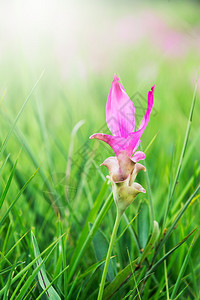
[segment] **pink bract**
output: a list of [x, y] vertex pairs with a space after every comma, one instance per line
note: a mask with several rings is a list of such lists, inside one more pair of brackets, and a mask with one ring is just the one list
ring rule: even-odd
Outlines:
[[[109, 135], [101, 133], [97, 133], [93, 134], [90, 138], [91, 139], [95, 138], [103, 141], [110, 145], [117, 156], [124, 150], [130, 158], [135, 162], [137, 162], [145, 158], [145, 154], [143, 152], [139, 151], [135, 152], [139, 146], [140, 139], [149, 121], [150, 116], [153, 105], [154, 99], [154, 85], [148, 93], [148, 98], [147, 109], [138, 130], [134, 132], [135, 128], [135, 109], [134, 105], [127, 94], [123, 86], [119, 83], [119, 79], [115, 73], [108, 97], [106, 108], [106, 119], [108, 127], [113, 135]], [[134, 152], [136, 153], [133, 155]]]

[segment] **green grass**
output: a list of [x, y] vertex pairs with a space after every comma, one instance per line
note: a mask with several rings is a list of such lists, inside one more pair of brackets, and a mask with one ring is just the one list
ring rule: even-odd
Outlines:
[[[35, 61], [34, 71], [30, 67], [24, 55], [20, 56], [20, 68], [15, 55], [10, 62], [9, 53], [5, 61], [0, 60], [1, 69], [5, 72], [0, 74], [0, 222], [0, 299], [97, 299], [97, 297], [107, 250], [116, 214], [116, 209], [111, 192], [111, 188], [106, 179], [107, 169], [99, 166], [107, 157], [113, 155], [112, 150], [106, 145], [98, 141], [89, 140], [90, 135], [98, 131], [108, 132], [105, 120], [105, 106], [114, 72], [118, 74], [129, 96], [139, 92], [139, 97], [133, 98], [140, 119], [146, 108], [146, 95], [151, 86], [155, 83], [155, 104], [148, 126], [142, 137], [142, 147], [146, 154], [145, 165], [147, 169], [146, 174], [139, 174], [137, 180], [147, 189], [147, 194], [138, 196], [122, 217], [108, 270], [104, 292], [104, 299], [200, 299], [200, 280], [199, 227], [200, 209], [199, 203], [200, 189], [199, 180], [200, 134], [199, 125], [200, 103], [199, 89], [191, 79], [196, 77], [198, 70], [199, 53], [192, 48], [182, 57], [167, 57], [146, 39], [135, 48], [131, 45], [119, 48], [119, 54], [113, 55], [109, 64], [105, 64], [102, 70], [96, 72], [88, 66], [87, 75], [84, 79], [75, 72], [69, 78], [61, 77], [60, 68], [49, 54], [48, 58], [50, 63], [44, 72], [39, 59]], [[187, 3], [181, 7], [176, 3], [179, 11], [176, 19], [172, 5], [167, 7], [168, 12], [173, 11], [173, 18], [166, 18], [173, 28], [182, 28], [183, 21], [187, 22], [192, 29], [198, 22], [198, 4], [190, 6], [187, 16]], [[111, 17], [112, 21], [120, 16], [120, 6]], [[157, 13], [163, 16], [162, 6], [154, 4]], [[152, 75], [148, 73], [148, 67], [153, 66], [156, 74]], [[147, 74], [143, 79], [139, 74]], [[191, 16], [192, 12], [194, 16], [193, 22]]]

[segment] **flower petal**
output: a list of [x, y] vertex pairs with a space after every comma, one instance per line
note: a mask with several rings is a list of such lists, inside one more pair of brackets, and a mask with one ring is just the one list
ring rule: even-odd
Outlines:
[[140, 171], [142, 170], [146, 172], [146, 168], [141, 164], [140, 163], [137, 163], [136, 162], [135, 167], [130, 177], [129, 183], [131, 187], [132, 186], [135, 180], [137, 175], [139, 172]]
[[95, 138], [103, 141], [108, 144], [112, 148], [116, 155], [117, 156], [121, 151], [126, 150], [128, 144], [127, 143], [126, 139], [122, 137], [117, 136], [113, 136], [100, 133], [97, 133], [90, 136], [90, 139], [94, 139]]
[[118, 157], [109, 157], [100, 165], [103, 166], [104, 166], [108, 168], [109, 173], [112, 179], [112, 176], [119, 173], [119, 164], [117, 158]]
[[145, 155], [144, 152], [140, 151], [139, 151], [135, 152], [135, 153], [132, 157], [132, 159], [131, 157], [132, 161], [136, 163], [137, 162], [141, 160], [144, 160], [145, 159]]
[[156, 85], [152, 86], [151, 91], [148, 92], [148, 103], [146, 112], [144, 117], [140, 125], [139, 130], [142, 130], [142, 134], [145, 129], [149, 121], [151, 111], [153, 107], [154, 99], [154, 92], [155, 86]]
[[[140, 142], [140, 139], [149, 121], [151, 111], [153, 106], [154, 94], [154, 85], [149, 92], [148, 95], [148, 101], [147, 110], [143, 119], [140, 126], [138, 131], [130, 133], [125, 137], [121, 135], [122, 136], [113, 136], [100, 133], [93, 134], [90, 138], [91, 139], [96, 138], [105, 142], [110, 145], [117, 157], [121, 151], [126, 151], [128, 156], [131, 157], [138, 147]], [[117, 76], [113, 81], [113, 82], [118, 80]], [[117, 81], [118, 85], [120, 84]], [[114, 110], [113, 108], [113, 112], [114, 114]]]
[[146, 193], [146, 190], [139, 184], [135, 182], [134, 182], [131, 187], [135, 190], [138, 191], [139, 194], [139, 192]]
[[136, 149], [136, 147], [149, 121], [151, 111], [153, 106], [154, 98], [154, 87], [156, 86], [154, 86], [150, 89], [152, 90], [148, 92], [148, 103], [146, 112], [144, 117], [141, 123], [138, 131], [131, 133], [127, 139], [128, 139], [127, 144], [128, 144], [127, 149], [126, 149], [129, 156], [131, 156]]
[[105, 160], [101, 165], [105, 166], [108, 168], [110, 176], [111, 176], [111, 182], [117, 183], [125, 181], [130, 175], [133, 171], [135, 166], [135, 163], [128, 157], [126, 152], [124, 151], [118, 155], [118, 157], [110, 157]]
[[[133, 172], [135, 165], [135, 164], [130, 158], [127, 154], [126, 151], [121, 151], [118, 156], [119, 169], [119, 173], [121, 177], [121, 178], [125, 178], [123, 180], [127, 179], [129, 175]], [[116, 183], [116, 179], [114, 178], [113, 179]]]
[[125, 91], [123, 86], [119, 83], [119, 79], [115, 73], [114, 77], [108, 97], [107, 101], [106, 110], [106, 119], [108, 127], [109, 128], [113, 135], [122, 137], [127, 138], [130, 133], [134, 131], [135, 125], [135, 108], [129, 97]]

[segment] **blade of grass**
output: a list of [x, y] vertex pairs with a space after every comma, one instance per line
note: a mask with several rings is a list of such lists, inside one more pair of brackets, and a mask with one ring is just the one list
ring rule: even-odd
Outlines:
[[147, 152], [157, 137], [160, 131], [160, 129], [154, 136], [150, 142], [147, 146], [144, 151], [144, 153], [148, 153]]
[[[44, 255], [47, 251], [53, 247], [53, 249], [56, 247], [60, 239], [61, 238], [67, 233], [64, 233], [60, 238], [56, 240], [43, 251], [39, 256], [34, 259], [19, 272], [12, 280], [12, 284], [16, 282], [16, 280], [22, 276], [26, 271], [30, 269], [31, 266], [35, 264], [38, 259]], [[0, 295], [1, 297], [5, 289], [5, 287], [3, 287], [0, 291]]]
[[68, 298], [69, 300], [75, 287], [78, 280], [78, 279], [80, 272], [79, 270], [75, 278], [72, 283], [71, 287], [67, 296]]
[[10, 137], [13, 132], [20, 117], [29, 100], [30, 99], [32, 94], [33, 94], [33, 92], [41, 79], [43, 77], [44, 71], [40, 74], [40, 75], [36, 82], [32, 88], [26, 99], [17, 115], [9, 132], [5, 139], [0, 148], [0, 156], [1, 156], [4, 150], [5, 149]]
[[181, 299], [180, 297], [188, 286], [189, 286], [189, 282], [184, 288], [177, 296], [174, 300]]
[[10, 156], [10, 154], [8, 154], [2, 165], [0, 169], [0, 176], [2, 172]]
[[[117, 275], [113, 281], [108, 285], [104, 291], [104, 298], [102, 298], [106, 300], [111, 298], [110, 297], [114, 295], [117, 291], [127, 280], [132, 274], [132, 272], [131, 271], [134, 266], [134, 272], [139, 269], [139, 265], [137, 265], [134, 263], [138, 260], [137, 259], [131, 263], [133, 264], [131, 266], [130, 263], [127, 267], [117, 274]], [[168, 252], [157, 262], [152, 266], [149, 269], [146, 273], [144, 278], [142, 279], [143, 283], [143, 285], [142, 292], [146, 283], [147, 278], [154, 274], [153, 273], [158, 266], [169, 256], [177, 249], [194, 233], [196, 229], [194, 229], [191, 233], [184, 238], [184, 239]]]
[[[69, 283], [71, 279], [78, 264], [86, 249], [89, 245], [92, 240], [102, 221], [110, 207], [113, 201], [113, 198], [111, 193], [105, 202], [99, 213], [95, 219], [94, 223], [91, 229], [87, 234], [87, 235], [82, 237], [84, 237], [84, 243], [82, 244], [83, 243], [78, 244], [76, 248], [74, 254], [76, 251], [76, 255], [72, 257], [72, 262], [70, 262], [69, 272], [68, 277], [68, 281]], [[98, 204], [99, 203], [95, 201], [94, 205], [94, 209]], [[93, 217], [93, 215], [89, 215], [89, 217]], [[86, 226], [88, 226], [88, 223], [86, 223]], [[101, 201], [102, 201], [102, 199], [98, 199]], [[95, 211], [91, 212], [94, 213], [94, 212]], [[85, 231], [86, 233], [86, 228]], [[76, 250], [79, 249], [78, 251]]]
[[[16, 299], [16, 300], [20, 300], [23, 299], [24, 296], [26, 292], [30, 286], [40, 270], [46, 261], [49, 257], [50, 255], [56, 247], [57, 246], [57, 242], [52, 248], [46, 258], [40, 262], [38, 266], [37, 266], [33, 272], [28, 278], [24, 284], [21, 288], [20, 292]], [[37, 260], [33, 263], [35, 263], [37, 262], [40, 257], [41, 259], [41, 255], [40, 255], [35, 259]], [[59, 295], [58, 298], [52, 298], [55, 299], [60, 299]]]
[[[182, 192], [178, 198], [177, 197], [176, 201], [173, 206], [171, 211], [172, 215], [174, 215], [178, 208], [178, 207], [182, 201], [183, 201], [184, 197], [187, 193], [191, 187], [193, 183], [193, 175], [188, 181], [185, 187], [182, 191]], [[200, 165], [199, 168], [197, 170], [197, 177], [200, 173]]]
[[9, 291], [11, 283], [11, 279], [12, 279], [14, 273], [13, 273], [15, 268], [15, 264], [13, 264], [12, 269], [9, 275], [6, 286], [5, 285], [4, 297], [3, 295], [3, 300], [7, 300], [8, 299]]
[[157, 267], [170, 255], [177, 249], [185, 242], [186, 242], [187, 239], [195, 232], [197, 228], [195, 229], [189, 234], [180, 242], [173, 248], [168, 252], [157, 262], [150, 268], [146, 275], [149, 276], [150, 273], [154, 272]]
[[136, 234], [132, 226], [129, 226], [129, 222], [130, 223], [127, 216], [125, 212], [124, 211], [123, 218], [128, 227], [130, 234], [131, 238], [133, 239], [137, 249], [138, 253], [139, 255], [140, 253], [140, 248], [137, 235]]
[[192, 248], [194, 244], [194, 240], [195, 238], [194, 236], [192, 243], [191, 243], [184, 260], [180, 271], [174, 287], [171, 295], [171, 299], [174, 299], [178, 290], [182, 276], [183, 276], [189, 259]]
[[[73, 265], [78, 263], [77, 258], [80, 259], [80, 252], [84, 244], [89, 232], [89, 223], [94, 223], [99, 209], [102, 203], [106, 192], [108, 188], [108, 186], [107, 182], [105, 182], [102, 187], [102, 188], [99, 193], [96, 200], [95, 201], [93, 207], [90, 212], [85, 223], [84, 227], [81, 232], [81, 234], [78, 241], [72, 257], [70, 263], [70, 267], [69, 272], [73, 267]], [[70, 275], [68, 279], [70, 281], [72, 275]], [[111, 197], [111, 193], [110, 196], [108, 197]]]
[[[45, 198], [48, 200], [50, 200], [51, 204], [54, 209], [55, 213], [58, 214], [59, 210], [57, 205], [56, 202], [60, 200], [60, 198], [57, 192], [53, 187], [53, 186], [50, 181], [46, 176], [41, 166], [38, 173], [40, 174], [40, 175], [43, 181], [45, 187], [47, 188], [49, 197], [47, 198], [46, 194], [44, 193]], [[36, 168], [38, 168], [40, 165], [36, 156], [20, 130], [15, 125], [14, 132], [16, 136], [22, 144], [31, 160]], [[6, 115], [4, 114], [3, 116], [9, 124], [10, 122], [11, 124], [10, 118]], [[59, 203], [60, 207], [62, 207], [62, 203]], [[21, 176], [19, 176], [20, 178], [18, 179], [21, 179]]]
[[74, 126], [72, 132], [71, 131], [70, 145], [69, 143], [68, 157], [66, 171], [66, 178], [68, 182], [70, 176], [71, 170], [72, 159], [74, 144], [74, 139], [76, 135], [76, 134], [80, 128], [85, 122], [86, 121], [82, 120], [80, 121]]
[[[46, 287], [50, 285], [50, 282], [46, 274], [45, 266], [41, 257], [36, 261], [36, 265], [39, 266], [41, 263], [42, 265], [38, 273], [39, 282], [41, 287], [43, 290], [47, 288]], [[47, 296], [51, 299], [54, 300], [58, 299], [59, 300], [60, 298], [58, 294], [55, 289], [51, 286], [50, 287], [46, 292]], [[35, 235], [31, 232], [32, 243], [33, 243], [35, 257], [38, 257], [40, 254], [39, 248], [37, 242]]]
[[50, 147], [49, 142], [46, 125], [45, 122], [42, 103], [38, 98], [39, 96], [37, 95], [36, 99], [37, 111], [35, 111], [36, 117], [38, 121], [38, 123], [40, 130], [42, 139], [44, 142], [45, 150], [47, 158], [50, 174], [51, 177], [54, 172], [52, 171], [54, 170], [52, 156]]
[[[13, 265], [10, 267], [6, 267], [8, 268], [3, 269], [0, 271], [0, 275], [2, 275], [8, 272], [13, 269]], [[15, 264], [15, 268], [18, 268], [16, 267], [20, 266], [26, 262], [19, 262]]]
[[7, 210], [3, 216], [0, 221], [0, 226], [1, 226], [9, 213], [20, 197], [26, 188], [27, 186], [30, 182], [35, 176], [37, 173], [39, 169], [38, 168], [35, 172], [28, 180], [18, 193], [16, 197]]
[[[167, 300], [171, 300], [169, 298], [169, 289], [168, 280], [167, 271], [167, 267], [166, 260], [164, 260], [164, 270], [165, 282], [166, 290]], [[165, 251], [165, 246], [164, 244], [163, 251], [164, 256], [166, 254]]]
[[[150, 180], [148, 172], [148, 168], [146, 167], [146, 163], [144, 159], [143, 164], [146, 169], [145, 175], [147, 187], [148, 194], [150, 207], [150, 218], [151, 222], [150, 223], [152, 227], [154, 225], [152, 225], [155, 218], [155, 216], [153, 202], [151, 188]], [[143, 151], [142, 148], [141, 144], [140, 147], [142, 152]], [[150, 229], [151, 231], [151, 226]]]
[[115, 279], [105, 288], [103, 295], [103, 299], [107, 300], [108, 299], [126, 282], [131, 275], [132, 273], [132, 269], [135, 269], [137, 259], [136, 259], [133, 261], [116, 275]]
[[139, 264], [141, 265], [149, 253], [152, 248], [156, 242], [159, 234], [159, 226], [157, 222], [155, 220], [154, 223], [152, 234], [149, 241], [144, 250], [140, 259]]
[[16, 167], [18, 160], [19, 159], [17, 159], [12, 169], [9, 177], [3, 192], [0, 199], [0, 210], [2, 206], [5, 199], [11, 183], [13, 178], [13, 176], [15, 172]]
[[199, 190], [200, 188], [200, 184], [199, 184], [194, 192], [186, 202], [183, 207], [178, 214], [170, 227], [167, 231], [167, 232], [163, 238], [158, 245], [158, 246], [155, 252], [154, 256], [152, 260], [152, 265], [155, 260], [155, 259], [165, 243], [166, 243], [176, 225], [182, 216], [193, 199]]
[[[167, 205], [165, 212], [163, 223], [163, 228], [165, 227], [166, 221], [169, 211], [173, 198], [177, 184], [179, 176], [180, 176], [181, 169], [185, 153], [189, 138], [192, 121], [196, 97], [197, 88], [198, 82], [198, 77], [197, 79], [193, 95], [193, 99], [192, 100], [188, 122], [185, 135], [184, 141], [180, 157], [179, 162], [177, 169], [175, 178], [172, 186], [171, 193], [171, 194], [168, 200]], [[199, 78], [199, 75], [198, 76]]]
[[133, 267], [131, 263], [130, 253], [129, 252], [127, 248], [128, 259], [129, 257], [129, 263], [131, 266], [131, 272], [133, 275], [134, 282], [137, 293], [138, 298], [140, 299], [138, 300], [141, 300], [141, 298], [137, 283], [135, 278], [134, 271]]
[[49, 285], [49, 286], [46, 287], [46, 289], [44, 289], [40, 295], [35, 299], [38, 300], [43, 296], [41, 295], [45, 295], [44, 294], [51, 286], [56, 280], [58, 280], [59, 277], [65, 272], [66, 272], [69, 266], [66, 266], [52, 281]]
[[134, 216], [134, 217], [127, 225], [120, 235], [118, 237], [115, 242], [115, 245], [119, 240], [122, 236], [123, 236], [126, 231], [136, 218], [138, 216], [139, 212]]
[[12, 294], [11, 298], [9, 299], [12, 300], [13, 300], [22, 283], [25, 279], [26, 276], [28, 272], [29, 271], [25, 272], [18, 284], [13, 293]]

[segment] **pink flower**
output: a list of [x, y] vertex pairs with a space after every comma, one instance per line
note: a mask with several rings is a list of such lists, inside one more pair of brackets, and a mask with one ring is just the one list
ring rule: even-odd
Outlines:
[[145, 167], [137, 162], [145, 158], [145, 154], [140, 151], [135, 152], [139, 145], [141, 137], [149, 121], [151, 111], [153, 106], [154, 86], [151, 89], [148, 94], [148, 100], [147, 109], [138, 130], [135, 132], [135, 107], [126, 93], [123, 87], [119, 82], [119, 78], [115, 74], [108, 97], [106, 109], [106, 119], [108, 127], [113, 135], [108, 135], [100, 133], [96, 133], [90, 137], [91, 139], [96, 138], [105, 142], [111, 146], [117, 157], [109, 157], [101, 164], [107, 167], [109, 172], [110, 176], [107, 176], [112, 185], [114, 199], [120, 214], [122, 214], [125, 210], [134, 200], [139, 193], [145, 193], [145, 190], [139, 183], [135, 182], [136, 177], [139, 171], [146, 171]]
[[111, 146], [117, 157], [118, 157], [121, 152], [126, 153], [130, 157], [133, 162], [137, 162], [145, 158], [145, 154], [140, 151], [135, 152], [139, 145], [141, 137], [149, 121], [151, 111], [153, 106], [154, 96], [154, 85], [148, 93], [148, 100], [147, 109], [138, 130], [134, 132], [135, 128], [135, 109], [134, 105], [127, 94], [123, 86], [119, 83], [119, 79], [115, 73], [108, 97], [106, 108], [106, 119], [108, 127], [113, 135], [109, 135], [100, 133], [93, 134], [90, 139], [96, 138], [105, 142]]

